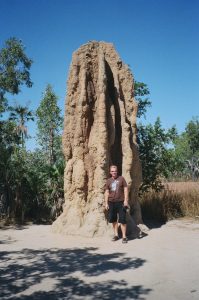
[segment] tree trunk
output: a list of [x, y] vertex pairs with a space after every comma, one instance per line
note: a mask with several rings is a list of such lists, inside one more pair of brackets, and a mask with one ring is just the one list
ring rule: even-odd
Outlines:
[[50, 154], [50, 163], [52, 166], [55, 162], [54, 147], [54, 133], [53, 128], [50, 128], [50, 148], [49, 146], [50, 150], [49, 148]]

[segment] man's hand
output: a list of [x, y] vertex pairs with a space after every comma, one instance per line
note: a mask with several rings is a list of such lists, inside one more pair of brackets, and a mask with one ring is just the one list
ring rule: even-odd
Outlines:
[[127, 200], [125, 200], [123, 205], [125, 206], [123, 207], [128, 207], [129, 209], [129, 205]]
[[124, 187], [124, 204], [123, 205], [127, 207], [129, 207], [128, 200], [128, 187]]
[[109, 210], [109, 206], [106, 202], [105, 207], [106, 208], [104, 209]]

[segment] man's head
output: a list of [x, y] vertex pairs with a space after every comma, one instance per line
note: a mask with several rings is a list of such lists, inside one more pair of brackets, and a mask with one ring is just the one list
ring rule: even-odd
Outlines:
[[117, 178], [118, 174], [118, 171], [117, 166], [113, 165], [111, 165], [110, 168], [110, 173], [112, 177], [113, 178]]

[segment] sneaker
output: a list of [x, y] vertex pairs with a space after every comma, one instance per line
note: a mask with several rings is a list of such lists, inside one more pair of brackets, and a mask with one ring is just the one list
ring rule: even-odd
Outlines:
[[141, 239], [143, 236], [143, 234], [141, 230], [138, 234], [138, 239]]
[[112, 241], [116, 241], [120, 238], [118, 236], [114, 236], [112, 239]]
[[128, 241], [128, 239], [127, 238], [123, 238], [122, 241], [122, 243], [127, 243]]

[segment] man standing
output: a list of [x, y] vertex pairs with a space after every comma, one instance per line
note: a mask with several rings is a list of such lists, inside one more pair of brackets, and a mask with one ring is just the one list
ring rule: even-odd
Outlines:
[[122, 237], [122, 241], [123, 243], [127, 243], [126, 231], [126, 209], [128, 206], [128, 189], [127, 184], [123, 176], [118, 176], [118, 171], [117, 166], [113, 165], [110, 168], [110, 170], [111, 178], [108, 179], [106, 183], [105, 192], [105, 208], [109, 211], [108, 216], [109, 214], [109, 223], [113, 223], [114, 236], [112, 240], [115, 241], [119, 240], [118, 233], [118, 221], [121, 225]]

